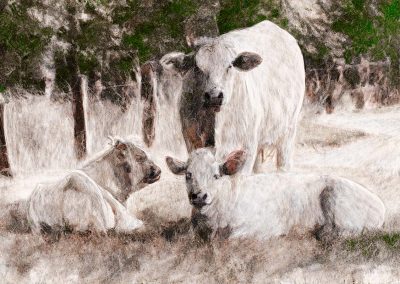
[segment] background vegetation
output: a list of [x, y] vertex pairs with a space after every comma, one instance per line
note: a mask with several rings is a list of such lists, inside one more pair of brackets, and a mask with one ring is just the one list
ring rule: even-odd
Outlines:
[[[16, 0], [9, 3], [5, 0], [0, 4], [0, 92], [18, 86], [28, 89], [43, 90], [44, 86], [43, 77], [39, 67], [44, 65], [42, 55], [50, 49], [54, 52], [54, 61], [52, 65], [56, 72], [56, 85], [61, 91], [69, 93], [76, 72], [89, 76], [91, 82], [101, 79], [105, 88], [104, 95], [109, 97], [118, 96], [121, 90], [112, 86], [123, 85], [128, 79], [133, 77], [132, 72], [136, 65], [174, 50], [188, 51], [185, 39], [187, 21], [208, 6], [218, 5], [218, 9], [214, 11], [214, 18], [220, 33], [253, 25], [263, 20], [268, 19], [289, 30], [299, 38], [301, 43], [314, 42], [317, 51], [311, 52], [303, 46], [307, 67], [322, 66], [334, 56], [323, 38], [316, 39], [309, 35], [299, 33], [283, 13], [282, 0], [236, 0], [204, 1], [180, 0], [162, 0], [158, 1], [120, 0], [113, 1], [93, 0], [79, 1], [65, 0], [61, 2], [53, 0], [40, 1], [30, 0]], [[329, 13], [335, 16], [330, 27], [332, 31], [342, 34], [346, 39], [343, 48], [343, 56], [348, 64], [354, 62], [363, 54], [372, 60], [382, 60], [389, 58], [392, 63], [391, 80], [398, 82], [399, 75], [400, 17], [400, 0], [346, 0], [340, 5], [333, 5]], [[54, 18], [59, 24], [46, 24], [45, 17]], [[55, 46], [53, 42], [64, 43], [64, 47]]]

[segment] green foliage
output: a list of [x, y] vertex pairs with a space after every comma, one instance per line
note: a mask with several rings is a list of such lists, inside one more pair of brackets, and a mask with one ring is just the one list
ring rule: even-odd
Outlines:
[[354, 252], [361, 252], [362, 255], [366, 257], [371, 257], [379, 251], [379, 244], [383, 244], [387, 249], [397, 251], [400, 249], [400, 233], [381, 233], [383, 234], [366, 235], [354, 238], [347, 239], [344, 243], [347, 250]]
[[72, 81], [74, 75], [68, 66], [65, 57], [64, 53], [58, 50], [55, 54], [54, 59], [55, 65], [57, 69], [56, 70], [56, 75], [55, 80], [57, 87], [61, 90], [66, 93], [69, 92], [69, 88]]
[[6, 87], [0, 84], [0, 93], [4, 93], [6, 91]]
[[137, 50], [139, 59], [142, 62], [146, 61], [151, 55], [152, 54], [152, 50], [149, 44], [146, 44], [145, 39], [146, 39], [146, 35], [141, 33], [142, 32], [137, 32], [139, 33], [129, 34], [124, 36], [123, 41], [124, 46], [135, 49]]
[[82, 52], [81, 51], [78, 55], [78, 63], [79, 69], [82, 74], [86, 74], [86, 75], [93, 71], [97, 68], [99, 67], [99, 63], [97, 59], [94, 55], [88, 54], [86, 54]]
[[303, 55], [305, 60], [305, 63], [307, 67], [320, 67], [324, 65], [326, 61], [330, 56], [331, 51], [329, 47], [324, 44], [323, 42], [318, 39], [313, 38], [312, 40], [315, 44], [316, 52], [309, 52], [304, 48], [302, 48]]
[[128, 57], [124, 57], [126, 58], [122, 58], [116, 62], [116, 65], [117, 69], [126, 74], [128, 74], [132, 71], [132, 67], [134, 62], [132, 58]]
[[[351, 41], [350, 45], [346, 50], [344, 56], [349, 64], [353, 58], [363, 54], [369, 54], [373, 60], [381, 60], [388, 57], [395, 66], [399, 60], [400, 28], [400, 0], [396, 0], [386, 1], [387, 0], [378, 1], [377, 8], [378, 12], [372, 12], [370, 1], [362, 0], [347, 0], [343, 8], [343, 12], [332, 25], [334, 31], [341, 32], [348, 36]], [[398, 74], [398, 68], [393, 68], [397, 76]]]
[[398, 233], [395, 233], [391, 234], [386, 234], [381, 236], [381, 238], [385, 243], [388, 246], [392, 248], [398, 247], [398, 243], [400, 239], [400, 234]]
[[286, 28], [288, 23], [287, 19], [282, 16], [280, 12], [280, 5], [276, 1], [272, 0], [223, 0], [221, 3], [221, 10], [217, 20], [219, 29], [221, 34], [235, 29], [248, 27], [267, 19], [279, 25], [284, 28]]
[[45, 48], [50, 39], [51, 33], [51, 29], [40, 28], [38, 23], [28, 15], [29, 1], [22, 1], [11, 4], [0, 12], [0, 59], [2, 62], [2, 66], [0, 66], [0, 83], [5, 86], [11, 86], [20, 85], [26, 88], [39, 88], [43, 86], [43, 81], [34, 73], [37, 70], [38, 58]]
[[[116, 9], [113, 16], [114, 22], [121, 24], [125, 21], [130, 22], [132, 30], [124, 35], [123, 40], [124, 47], [136, 49], [140, 62], [144, 62], [153, 56], [158, 55], [160, 50], [173, 50], [183, 48], [184, 36], [184, 21], [191, 15], [196, 12], [198, 6], [197, 1], [187, 0], [173, 0], [171, 1], [161, 1], [157, 7], [153, 7], [152, 12], [146, 11], [146, 8], [140, 6], [137, 1], [132, 1], [128, 2], [129, 8], [123, 9]], [[163, 43], [163, 38], [173, 39], [175, 42], [174, 46], [168, 46], [168, 43]]]
[[92, 20], [87, 22], [85, 22], [80, 24], [80, 32], [73, 36], [76, 36], [75, 41], [80, 50], [95, 49], [107, 47], [109, 42], [109, 24], [103, 19], [96, 18]]

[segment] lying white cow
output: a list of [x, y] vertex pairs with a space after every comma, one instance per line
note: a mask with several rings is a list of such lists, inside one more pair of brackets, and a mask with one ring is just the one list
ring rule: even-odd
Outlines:
[[[201, 96], [204, 108], [212, 109], [216, 112], [215, 125], [215, 136], [216, 158], [221, 159], [234, 150], [239, 148], [247, 150], [248, 158], [242, 170], [246, 174], [259, 170], [262, 159], [256, 159], [266, 146], [276, 148], [277, 158], [277, 168], [290, 169], [299, 113], [302, 105], [305, 89], [305, 74], [303, 57], [297, 42], [290, 34], [269, 21], [265, 21], [249, 28], [232, 31], [213, 39], [203, 38], [192, 44], [197, 48], [194, 53], [172, 59], [171, 61], [177, 70], [186, 75], [185, 89], [196, 97]], [[210, 116], [204, 116], [203, 119], [214, 119]]]
[[39, 184], [29, 198], [27, 206], [28, 220], [33, 231], [37, 233], [42, 232], [59, 231], [67, 228], [76, 231], [88, 231], [105, 232], [110, 229], [114, 229], [118, 232], [129, 233], [141, 227], [143, 222], [129, 214], [123, 204], [131, 193], [136, 191], [147, 184], [153, 183], [159, 179], [161, 171], [147, 156], [143, 150], [133, 143], [118, 139], [113, 142], [111, 146], [87, 163], [79, 170], [73, 171], [57, 183], [49, 184]]
[[232, 237], [255, 237], [265, 239], [286, 234], [293, 229], [315, 230], [317, 238], [328, 240], [337, 235], [355, 234], [360, 233], [365, 229], [376, 229], [381, 227], [384, 221], [385, 207], [380, 199], [361, 185], [347, 179], [309, 174], [288, 173], [228, 176], [236, 173], [244, 163], [244, 151], [236, 151], [230, 154], [224, 163], [220, 164], [209, 149], [199, 149], [192, 153], [187, 163], [179, 162], [168, 157], [172, 172], [179, 174], [186, 173], [187, 192], [191, 203], [200, 213], [211, 232], [223, 231], [230, 233]]

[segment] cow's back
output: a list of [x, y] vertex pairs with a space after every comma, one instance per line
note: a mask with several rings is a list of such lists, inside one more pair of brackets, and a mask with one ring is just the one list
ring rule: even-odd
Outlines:
[[321, 223], [323, 219], [318, 197], [323, 187], [323, 181], [318, 175], [310, 174], [289, 173], [280, 173], [262, 174], [247, 176], [241, 180], [237, 189], [236, 206], [232, 212], [232, 228], [235, 232], [233, 237], [255, 235], [262, 238], [268, 238], [286, 234], [293, 228], [302, 231], [310, 230], [317, 224]]
[[58, 182], [45, 184], [38, 184], [28, 201], [28, 219], [34, 232], [39, 233], [43, 226], [55, 229], [61, 229], [67, 226], [77, 231], [84, 231], [91, 229], [104, 232], [115, 225], [114, 215], [110, 206], [103, 198], [101, 194], [98, 186], [91, 178], [79, 171], [74, 171]]

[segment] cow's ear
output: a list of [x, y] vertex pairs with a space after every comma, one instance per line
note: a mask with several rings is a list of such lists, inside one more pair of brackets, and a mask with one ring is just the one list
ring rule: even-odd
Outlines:
[[122, 160], [125, 159], [127, 153], [128, 145], [124, 142], [120, 140], [117, 138], [114, 143], [114, 147], [116, 150], [116, 154], [118, 159]]
[[127, 150], [128, 147], [126, 143], [121, 140], [117, 138], [116, 137], [114, 144], [115, 142], [114, 147], [118, 150], [123, 151]]
[[160, 62], [164, 69], [168, 69], [170, 70], [172, 69], [181, 74], [185, 74], [188, 71], [193, 67], [195, 66], [195, 60], [194, 53], [187, 54], [181, 53], [170, 53], [172, 54], [168, 54], [161, 59]]
[[231, 175], [235, 174], [239, 171], [240, 171], [244, 164], [246, 160], [246, 152], [242, 150], [237, 150], [232, 152], [227, 156], [227, 157], [224, 163], [220, 165], [220, 174], [223, 175]]
[[253, 69], [259, 65], [261, 64], [262, 60], [261, 56], [255, 53], [249, 52], [242, 52], [244, 53], [240, 53], [232, 63], [232, 65], [242, 71], [248, 71]]
[[167, 156], [166, 159], [167, 166], [168, 166], [172, 173], [176, 174], [177, 175], [183, 175], [186, 171], [187, 167], [187, 163], [180, 161], [171, 157]]

